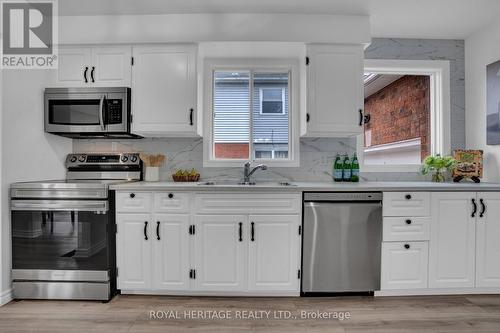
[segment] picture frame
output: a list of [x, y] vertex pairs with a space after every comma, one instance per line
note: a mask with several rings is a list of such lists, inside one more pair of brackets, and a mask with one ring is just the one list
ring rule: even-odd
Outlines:
[[483, 150], [454, 150], [454, 157], [457, 162], [452, 174], [454, 182], [458, 182], [464, 179], [469, 179], [479, 184], [483, 174]]

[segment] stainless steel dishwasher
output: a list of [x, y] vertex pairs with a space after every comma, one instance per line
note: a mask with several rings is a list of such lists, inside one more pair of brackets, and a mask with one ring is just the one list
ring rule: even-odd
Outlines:
[[353, 192], [345, 193], [337, 192], [333, 193], [304, 193], [304, 204], [303, 262], [302, 295], [315, 295], [343, 293], [371, 293], [380, 288], [380, 279], [382, 227], [382, 193]]

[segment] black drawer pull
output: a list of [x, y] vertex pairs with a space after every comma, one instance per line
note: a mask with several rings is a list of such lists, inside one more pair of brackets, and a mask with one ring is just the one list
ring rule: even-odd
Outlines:
[[484, 203], [484, 201], [485, 200], [481, 199], [480, 198], [481, 210], [479, 217], [482, 217], [480, 218], [484, 217], [484, 215], [486, 211], [486, 207]]
[[254, 222], [251, 222], [251, 241], [253, 242], [255, 239], [255, 233]]
[[130, 195], [130, 198], [134, 198], [135, 196], [135, 194], [134, 193], [130, 193], [129, 197]]
[[405, 244], [404, 247], [406, 249], [410, 249], [410, 245], [409, 244]]
[[412, 222], [410, 219], [408, 219], [404, 222], [406, 222], [406, 224], [410, 225]]
[[412, 199], [412, 196], [410, 194], [406, 194], [405, 198], [408, 200]]
[[194, 109], [192, 107], [190, 110], [189, 120], [190, 126], [193, 126], [194, 125], [193, 118]]
[[478, 209], [475, 199], [472, 199], [473, 210], [471, 216], [471, 217], [475, 217], [475, 216], [477, 212], [477, 207]]
[[96, 82], [95, 81], [94, 76], [95, 66], [92, 66], [91, 73], [91, 75], [90, 73], [92, 83]]
[[87, 75], [88, 69], [88, 67], [86, 66], [84, 71], [84, 75], [83, 73], [85, 83], [88, 83]]
[[146, 220], [144, 223], [144, 234], [145, 240], [148, 240], [147, 229], [148, 223]]
[[168, 196], [168, 198], [172, 199], [174, 196], [172, 193], [169, 193]]
[[239, 222], [239, 241], [242, 242], [243, 240], [243, 239], [242, 236], [243, 238], [242, 231], [243, 233], [242, 228], [242, 222]]
[[160, 236], [159, 232], [160, 226], [160, 221], [157, 221], [156, 233], [157, 235], [157, 240], [160, 240]]

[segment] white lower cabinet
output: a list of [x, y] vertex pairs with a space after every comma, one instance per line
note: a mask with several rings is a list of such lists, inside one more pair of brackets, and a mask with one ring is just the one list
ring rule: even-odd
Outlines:
[[428, 274], [428, 241], [420, 242], [384, 242], [382, 245], [382, 265], [381, 290], [400, 289], [412, 289], [427, 288]]
[[432, 208], [431, 231], [429, 271], [429, 288], [449, 288], [474, 287], [475, 271], [475, 236], [476, 218], [477, 212], [473, 214], [475, 201], [477, 208], [476, 193], [466, 192], [438, 192], [431, 195]]
[[[136, 191], [132, 197], [130, 192], [117, 192], [117, 247], [118, 287], [124, 293], [149, 293], [154, 292], [190, 294], [299, 295], [300, 291], [300, 193], [286, 195], [286, 204], [280, 206], [284, 200], [281, 194], [271, 195], [266, 192], [266, 202], [257, 208], [257, 214], [250, 214], [249, 201], [255, 201], [259, 194], [231, 193], [236, 202], [225, 210], [221, 203], [227, 198], [214, 196], [211, 202], [220, 208], [207, 210], [205, 206], [192, 205], [208, 194]], [[146, 207], [150, 207], [151, 213], [142, 213]], [[134, 213], [134, 206], [140, 211]], [[137, 199], [140, 204], [134, 204]]]
[[137, 290], [144, 290], [152, 288], [151, 280], [152, 276], [151, 271], [152, 266], [151, 249], [151, 239], [147, 235], [151, 227], [151, 214], [117, 214], [117, 232], [116, 236], [118, 277], [118, 289]]
[[298, 231], [300, 220], [299, 215], [286, 215], [282, 216], [270, 215], [249, 215], [250, 236], [249, 241], [249, 263], [248, 286], [249, 290], [263, 291], [266, 290], [286, 290], [290, 291], [299, 290], [298, 268], [300, 268], [299, 259], [300, 235]]
[[246, 216], [240, 215], [198, 215], [195, 219], [196, 221], [194, 249], [195, 247], [195, 270], [196, 274], [194, 277], [196, 289], [207, 291], [234, 291], [243, 290], [246, 285], [246, 241], [243, 240], [244, 228], [246, 228]]
[[190, 219], [189, 215], [161, 214], [154, 215], [154, 227], [156, 230], [151, 241], [152, 243], [152, 252], [153, 276], [152, 281], [153, 289], [160, 290], [188, 290], [190, 282], [188, 273], [189, 269], [189, 225]]

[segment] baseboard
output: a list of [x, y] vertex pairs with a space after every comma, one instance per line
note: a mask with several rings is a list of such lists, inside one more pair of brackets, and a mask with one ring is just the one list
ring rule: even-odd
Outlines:
[[448, 295], [481, 294], [500, 294], [500, 288], [442, 288], [438, 289], [418, 289], [396, 290], [387, 290], [375, 291], [374, 296], [416, 296], [439, 295]]
[[11, 289], [7, 289], [9, 290], [4, 291], [1, 293], [0, 294], [0, 306], [2, 306], [8, 303], [13, 300], [13, 290]]
[[121, 294], [138, 295], [150, 295], [173, 296], [201, 296], [224, 297], [300, 297], [300, 293], [296, 291], [292, 291], [260, 292], [231, 292], [209, 291], [173, 291], [151, 290], [125, 290], [121, 289]]

